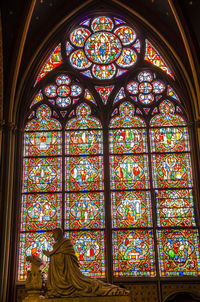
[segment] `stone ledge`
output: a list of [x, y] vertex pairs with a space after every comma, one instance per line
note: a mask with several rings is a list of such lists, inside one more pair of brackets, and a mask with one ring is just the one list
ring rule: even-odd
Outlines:
[[43, 302], [41, 301], [48, 302], [131, 302], [131, 297], [129, 296], [97, 296], [93, 297], [79, 297], [67, 298], [69, 297], [63, 298], [51, 298], [47, 299], [40, 297], [27, 297], [25, 300], [24, 298], [23, 302], [31, 301], [29, 302]]

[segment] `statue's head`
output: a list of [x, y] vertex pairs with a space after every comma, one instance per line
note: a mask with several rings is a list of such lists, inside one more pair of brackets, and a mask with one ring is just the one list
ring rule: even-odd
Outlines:
[[57, 241], [63, 237], [63, 232], [61, 228], [55, 228], [53, 231], [53, 236], [55, 240], [56, 241]]

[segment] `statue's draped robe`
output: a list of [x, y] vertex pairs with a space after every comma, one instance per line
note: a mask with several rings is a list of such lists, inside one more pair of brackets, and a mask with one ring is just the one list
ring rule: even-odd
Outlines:
[[54, 246], [51, 256], [47, 282], [47, 296], [61, 297], [62, 296], [94, 296], [117, 295], [125, 295], [125, 290], [114, 285], [108, 284], [96, 279], [93, 279], [85, 276], [80, 272], [78, 260], [75, 254], [73, 246], [70, 240], [64, 238], [57, 242]]

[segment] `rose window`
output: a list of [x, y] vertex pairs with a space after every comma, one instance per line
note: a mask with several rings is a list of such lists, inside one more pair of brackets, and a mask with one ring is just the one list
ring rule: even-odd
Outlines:
[[70, 62], [75, 69], [81, 70], [83, 74], [89, 77], [94, 77], [101, 80], [110, 79], [116, 76], [118, 76], [126, 72], [126, 68], [133, 66], [137, 62], [138, 53], [136, 44], [134, 48], [134, 44], [136, 41], [136, 32], [130, 27], [126, 25], [124, 21], [115, 18], [113, 19], [102, 16], [93, 19], [93, 22], [89, 19], [81, 24], [81, 26], [73, 30], [70, 35], [70, 41], [72, 45], [67, 42], [67, 55], [70, 46]]

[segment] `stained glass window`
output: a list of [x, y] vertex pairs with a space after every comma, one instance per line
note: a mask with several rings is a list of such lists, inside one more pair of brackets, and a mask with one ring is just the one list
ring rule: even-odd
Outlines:
[[52, 230], [56, 227], [61, 227], [66, 237], [72, 240], [81, 270], [86, 275], [91, 277], [108, 278], [112, 275], [116, 278], [149, 277], [158, 278], [163, 277], [200, 276], [200, 270], [198, 229], [195, 206], [191, 148], [187, 116], [183, 102], [178, 92], [176, 80], [165, 59], [149, 40], [136, 24], [128, 22], [110, 14], [89, 17], [69, 27], [65, 37], [51, 53], [37, 76], [26, 120], [24, 136], [23, 172], [18, 280], [24, 281], [26, 277], [28, 265], [25, 257], [32, 254], [40, 256], [44, 262], [42, 270], [46, 278], [48, 266], [48, 260], [41, 250], [53, 247]]

